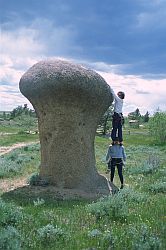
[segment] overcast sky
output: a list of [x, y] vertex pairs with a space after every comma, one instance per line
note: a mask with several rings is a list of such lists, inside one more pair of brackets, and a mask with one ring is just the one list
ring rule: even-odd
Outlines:
[[23, 73], [35, 63], [46, 58], [53, 57], [59, 57], [83, 64], [95, 70], [104, 77], [108, 84], [113, 88], [115, 92], [121, 90], [125, 92], [126, 96], [124, 104], [124, 115], [139, 108], [142, 115], [148, 111], [152, 114], [158, 107], [162, 110], [166, 110], [166, 0], [56, 0], [0, 0], [1, 31], [0, 38], [0, 110], [11, 110], [17, 106], [26, 103], [30, 106], [29, 102], [21, 95], [18, 86], [19, 80]]

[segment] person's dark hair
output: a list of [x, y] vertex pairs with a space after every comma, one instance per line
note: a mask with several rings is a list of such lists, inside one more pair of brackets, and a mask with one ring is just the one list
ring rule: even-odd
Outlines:
[[119, 91], [118, 94], [122, 100], [123, 99], [125, 98], [125, 93], [121, 91]]
[[114, 143], [118, 141], [119, 143], [119, 137], [114, 137], [116, 138], [112, 141], [112, 145], [114, 145], [116, 144]]

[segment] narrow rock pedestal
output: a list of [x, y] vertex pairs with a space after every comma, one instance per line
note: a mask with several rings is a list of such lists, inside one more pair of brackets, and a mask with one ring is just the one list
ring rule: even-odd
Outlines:
[[109, 189], [105, 177], [99, 175], [96, 169], [95, 162], [94, 140], [97, 127], [100, 118], [111, 104], [113, 100], [112, 95], [109, 90], [109, 87], [105, 81], [100, 75], [93, 71], [76, 64], [61, 60], [46, 60], [36, 64], [27, 71], [22, 77], [19, 84], [21, 93], [31, 102], [37, 114], [38, 118], [39, 133], [41, 146], [41, 156], [40, 175], [41, 179], [47, 180], [50, 184], [62, 189], [67, 189], [82, 190], [88, 193], [94, 193], [109, 194]]

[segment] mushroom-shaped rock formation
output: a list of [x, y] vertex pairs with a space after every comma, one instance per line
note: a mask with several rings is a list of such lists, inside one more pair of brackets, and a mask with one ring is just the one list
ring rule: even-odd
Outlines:
[[112, 104], [113, 98], [108, 86], [104, 79], [97, 73], [82, 66], [62, 60], [46, 60], [38, 63], [31, 67], [22, 77], [19, 84], [21, 93], [31, 102], [37, 114], [38, 118], [39, 133], [41, 148], [41, 153], [40, 178], [46, 180], [52, 185], [62, 188], [76, 189], [88, 192], [108, 193], [109, 191], [106, 178], [97, 173], [95, 163], [94, 140], [98, 123], [101, 116], [107, 109]]

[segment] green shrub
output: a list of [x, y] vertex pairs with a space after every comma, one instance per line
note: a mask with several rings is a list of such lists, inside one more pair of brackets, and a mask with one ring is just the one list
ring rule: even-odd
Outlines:
[[41, 179], [41, 176], [40, 178], [39, 173], [34, 173], [28, 178], [27, 182], [29, 185], [36, 186], [40, 185], [41, 186], [46, 186], [50, 183], [46, 180], [44, 179]]
[[153, 184], [149, 186], [149, 190], [152, 192], [157, 193], [166, 193], [166, 182], [160, 182]]
[[37, 199], [36, 201], [33, 201], [34, 206], [40, 206], [44, 204], [45, 204], [45, 203], [44, 199], [40, 198], [42, 199], [38, 198]]
[[37, 230], [38, 238], [43, 242], [46, 244], [47, 243], [49, 243], [53, 241], [58, 240], [63, 237], [65, 236], [65, 234], [64, 230], [63, 230], [57, 226], [54, 227], [52, 224], [47, 224], [47, 225], [42, 227]]
[[147, 201], [147, 196], [134, 191], [129, 188], [125, 188], [118, 193], [112, 196], [108, 196], [103, 198], [100, 198], [99, 201], [93, 203], [88, 205], [87, 207], [87, 211], [96, 217], [96, 219], [100, 219], [104, 217], [108, 217], [113, 219], [115, 220], [119, 220], [127, 218], [129, 215], [129, 205], [132, 205], [136, 203], [142, 203], [143, 201]]
[[128, 167], [127, 172], [130, 174], [142, 174], [147, 175], [145, 174], [150, 174], [158, 170], [160, 162], [160, 160], [158, 156], [156, 155], [150, 154], [147, 159], [148, 160], [143, 160], [141, 161], [135, 166], [129, 169]]
[[31, 161], [32, 160], [32, 156], [27, 155], [24, 153], [25, 154], [19, 153], [16, 151], [14, 151], [4, 157], [6, 161], [13, 162], [17, 163], [18, 164], [26, 163]]
[[93, 229], [93, 230], [88, 232], [88, 236], [91, 238], [97, 238], [98, 240], [98, 244], [100, 247], [100, 249], [114, 249], [114, 243], [116, 239], [109, 230], [107, 230], [103, 232], [102, 232], [98, 229]]
[[117, 193], [117, 195], [105, 197], [106, 198], [101, 198], [99, 201], [88, 205], [87, 207], [87, 211], [96, 217], [96, 219], [100, 219], [106, 216], [110, 218], [117, 219], [121, 220], [122, 219], [126, 218], [128, 215], [128, 207], [127, 202], [125, 202]]
[[109, 249], [107, 250], [111, 249], [115, 249], [114, 246], [114, 245], [116, 241], [116, 237], [112, 235], [112, 233], [108, 230], [106, 230], [103, 234], [103, 235], [100, 241], [100, 245], [101, 249]]
[[119, 195], [121, 198], [122, 199], [126, 201], [127, 201], [128, 204], [132, 204], [135, 203], [133, 204], [137, 203], [138, 204], [144, 202], [148, 200], [148, 198], [146, 194], [137, 192], [131, 189], [132, 188], [127, 188], [127, 187], [122, 190], [121, 191], [119, 194]]
[[40, 178], [39, 173], [33, 173], [32, 175], [28, 177], [27, 183], [31, 185], [38, 185], [40, 181]]
[[101, 231], [97, 229], [93, 229], [93, 230], [88, 232], [88, 236], [94, 238], [92, 237], [97, 237], [103, 234], [102, 233]]
[[14, 225], [18, 223], [19, 221], [23, 219], [23, 214], [21, 208], [17, 207], [14, 205], [13, 204], [4, 202], [1, 198], [0, 200], [0, 225], [3, 226]]
[[31, 162], [33, 160], [33, 156], [26, 155], [25, 153], [23, 154], [16, 151], [14, 151], [0, 158], [0, 178], [8, 177], [10, 176], [14, 176], [23, 172], [27, 165], [27, 163]]
[[21, 248], [21, 237], [17, 229], [11, 226], [8, 226], [5, 228], [0, 229], [0, 249], [5, 250], [20, 250]]
[[132, 227], [130, 231], [130, 235], [131, 234], [133, 239], [132, 244], [132, 249], [135, 250], [157, 250], [161, 249], [161, 241], [156, 235], [151, 233], [148, 228], [147, 225], [143, 224], [138, 228], [136, 228]]
[[26, 146], [22, 149], [25, 151], [34, 152], [35, 151], [39, 152], [40, 150], [40, 144], [39, 143], [37, 144], [32, 144], [28, 146]]
[[9, 161], [5, 159], [1, 158], [0, 159], [0, 178], [11, 176], [16, 175], [16, 174], [21, 172], [21, 165], [16, 163], [16, 162]]
[[38, 144], [36, 145], [32, 145], [28, 147], [25, 147], [20, 149], [16, 149], [11, 152], [10, 153], [0, 157], [0, 178], [8, 177], [12, 177], [18, 175], [22, 175], [25, 171], [26, 169], [31, 167], [31, 163], [34, 162], [36, 167], [39, 163], [39, 156], [38, 152], [39, 150], [39, 146]]
[[166, 112], [163, 112], [157, 111], [154, 115], [150, 120], [149, 125], [149, 129], [150, 133], [157, 141], [157, 142], [161, 144], [162, 143], [166, 143]]

